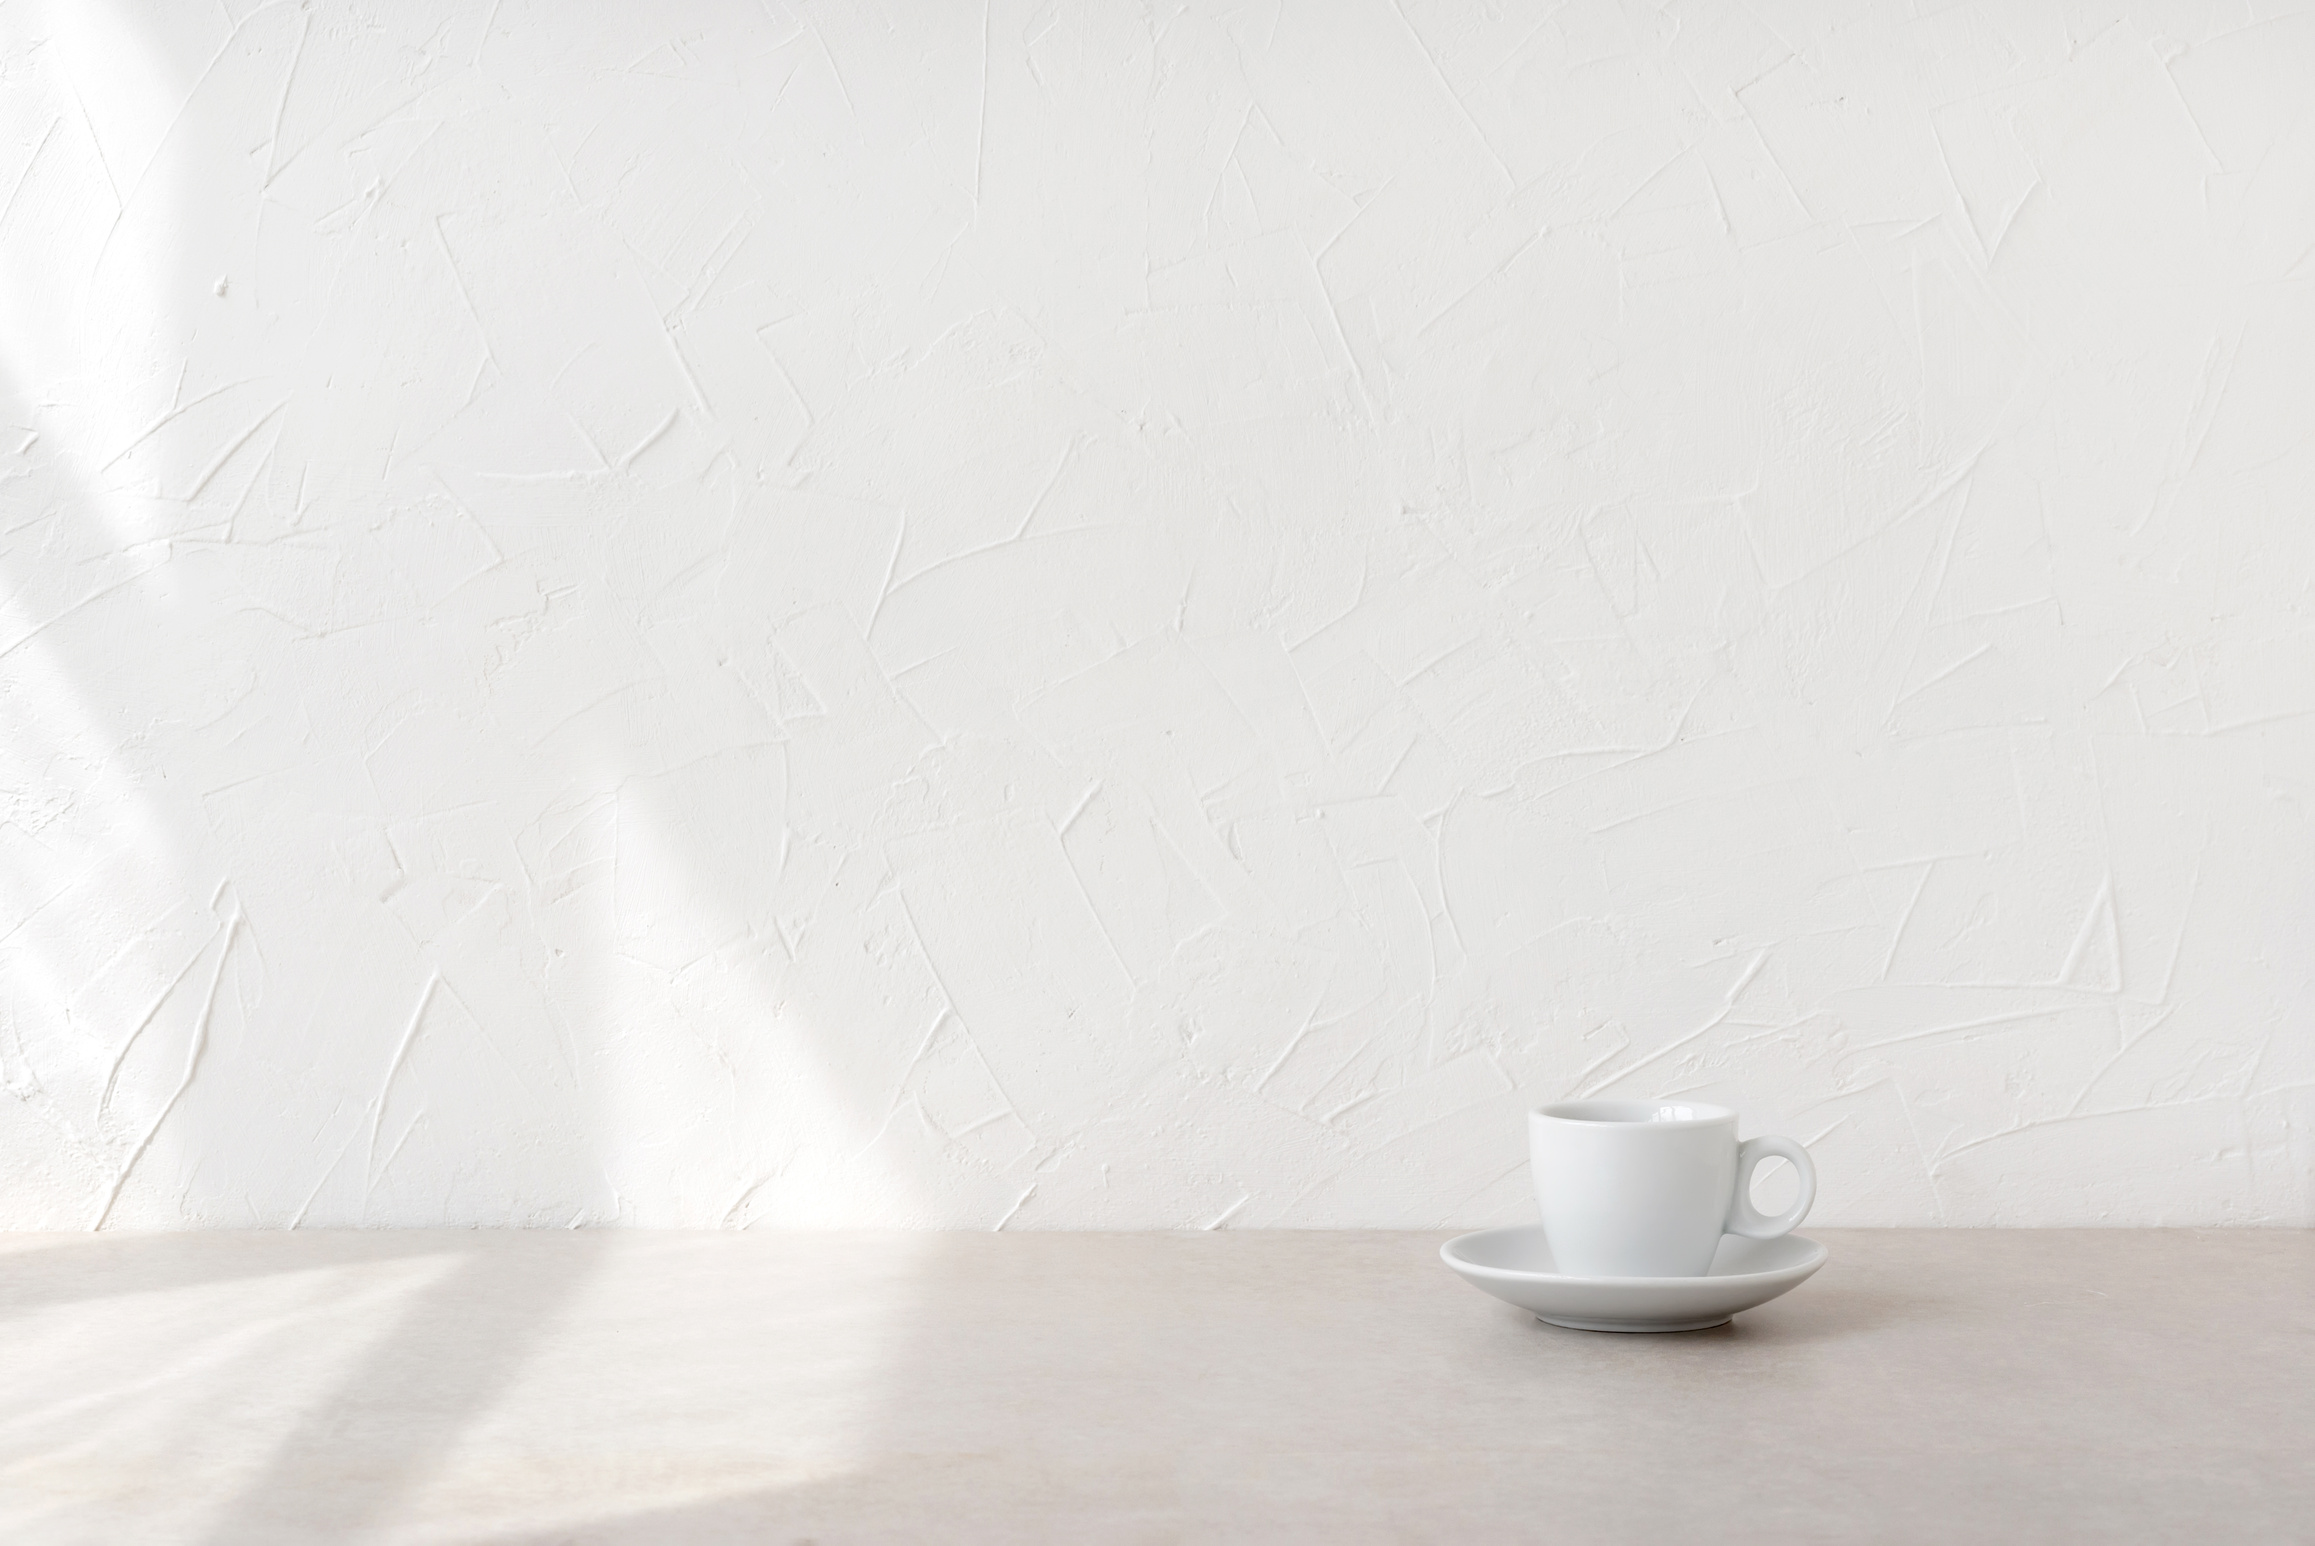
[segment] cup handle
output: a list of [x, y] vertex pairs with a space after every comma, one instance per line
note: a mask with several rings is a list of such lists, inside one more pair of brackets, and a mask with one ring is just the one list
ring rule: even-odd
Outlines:
[[[1817, 1179], [1809, 1154], [1797, 1141], [1781, 1135], [1746, 1139], [1739, 1148], [1735, 1188], [1725, 1228], [1727, 1232], [1754, 1239], [1770, 1239], [1785, 1235], [1799, 1224], [1813, 1205]], [[1769, 1157], [1783, 1157], [1794, 1166], [1800, 1185], [1793, 1204], [1781, 1216], [1765, 1216], [1753, 1205], [1751, 1192], [1756, 1166]]]

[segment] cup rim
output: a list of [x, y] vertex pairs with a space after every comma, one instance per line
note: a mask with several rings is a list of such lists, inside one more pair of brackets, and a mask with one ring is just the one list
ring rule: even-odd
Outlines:
[[1656, 1129], [1695, 1127], [1735, 1121], [1738, 1114], [1731, 1108], [1702, 1102], [1670, 1098], [1645, 1100], [1581, 1100], [1550, 1103], [1531, 1110], [1531, 1118], [1603, 1128]]

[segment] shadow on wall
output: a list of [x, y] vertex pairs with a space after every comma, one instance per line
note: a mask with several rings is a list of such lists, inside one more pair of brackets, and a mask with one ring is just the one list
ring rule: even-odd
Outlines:
[[[766, 509], [724, 456], [652, 463], [699, 433], [655, 313], [649, 341], [671, 412], [612, 458], [527, 464], [609, 427], [535, 419], [641, 320], [636, 300], [579, 336], [508, 301], [485, 330], [457, 249], [503, 224], [571, 217], [535, 192], [554, 162], [535, 141], [494, 167], [433, 168], [396, 92], [460, 93], [406, 58], [369, 56], [357, 18], [336, 8], [262, 7], [230, 23], [168, 7], [96, 3], [17, 15], [6, 46], [32, 65], [7, 105], [25, 149], [0, 226], [0, 396], [9, 407], [6, 670], [14, 803], [1, 948], [15, 990], [0, 1061], [18, 1115], [0, 1135], [16, 1224], [729, 1223], [911, 1217], [912, 1176], [869, 1146], [894, 1120], [908, 1060], [943, 1032], [928, 972], [896, 969], [894, 938], [821, 938], [813, 892], [889, 880], [786, 824], [789, 727], [712, 661], [819, 582], [804, 574], [752, 592], [765, 566], [851, 537], [788, 529], [843, 511]], [[904, 770], [934, 737], [891, 721], [855, 771]], [[882, 1024], [913, 1023], [907, 1046], [834, 1032], [866, 1002]], [[480, 16], [445, 5], [438, 45], [481, 53]], [[308, 206], [341, 190], [368, 202], [333, 223]], [[393, 192], [460, 188], [448, 210]], [[888, 521], [859, 536], [889, 561]], [[584, 91], [582, 69], [540, 92]]]

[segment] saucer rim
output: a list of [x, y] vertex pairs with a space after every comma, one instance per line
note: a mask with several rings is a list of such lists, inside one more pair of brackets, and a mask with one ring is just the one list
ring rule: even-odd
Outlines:
[[1530, 1284], [1561, 1284], [1639, 1289], [1706, 1284], [1740, 1285], [1798, 1274], [1811, 1275], [1830, 1258], [1826, 1244], [1796, 1233], [1782, 1237], [1810, 1246], [1810, 1253], [1799, 1262], [1752, 1272], [1677, 1276], [1588, 1276], [1555, 1272], [1549, 1273], [1491, 1266], [1454, 1254], [1457, 1247], [1482, 1237], [1512, 1234], [1541, 1234], [1541, 1225], [1506, 1226], [1467, 1232], [1444, 1242], [1439, 1249], [1441, 1261], [1459, 1274]]

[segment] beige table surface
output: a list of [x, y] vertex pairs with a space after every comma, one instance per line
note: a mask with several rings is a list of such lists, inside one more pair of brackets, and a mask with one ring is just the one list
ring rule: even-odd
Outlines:
[[1710, 1332], [1631, 1337], [1552, 1329], [1464, 1286], [1436, 1261], [1437, 1235], [1250, 1233], [1179, 1235], [810, 1235], [617, 1232], [0, 1236], [0, 1539], [11, 1543], [1053, 1541], [2315, 1541], [2315, 1233], [1821, 1231], [1831, 1262], [1797, 1292]]

